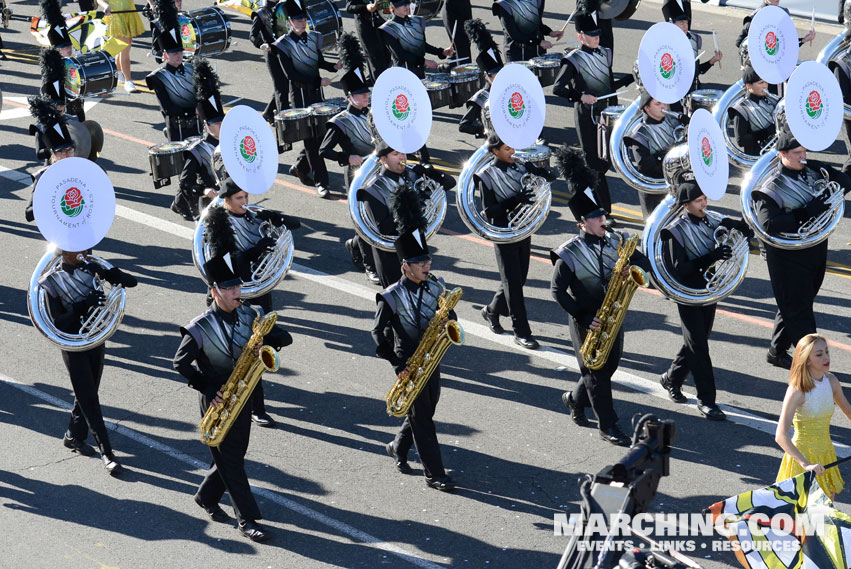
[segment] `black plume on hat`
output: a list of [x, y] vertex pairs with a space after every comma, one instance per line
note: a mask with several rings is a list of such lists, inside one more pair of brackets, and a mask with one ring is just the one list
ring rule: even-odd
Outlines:
[[209, 61], [204, 58], [194, 63], [194, 87], [198, 113], [201, 119], [207, 122], [214, 122], [222, 120], [224, 116], [220, 93], [220, 85], [219, 78]]
[[42, 79], [42, 85], [41, 92], [46, 96], [60, 104], [65, 104], [66, 97], [65, 88], [65, 70], [64, 59], [57, 49], [51, 47], [41, 51], [39, 58], [40, 67]]
[[42, 15], [48, 26], [47, 34], [50, 44], [55, 47], [61, 47], [72, 44], [68, 33], [65, 19], [62, 14], [59, 0], [40, 0], [39, 3]]
[[471, 41], [476, 44], [479, 54], [476, 59], [476, 63], [482, 71], [488, 74], [493, 74], [502, 69], [503, 63], [499, 49], [491, 34], [480, 18], [465, 21], [464, 28]]
[[227, 253], [237, 253], [237, 248], [234, 230], [229, 220], [229, 212], [223, 207], [211, 207], [206, 219], [205, 240], [210, 246], [210, 251], [211, 257], [221, 256]]
[[587, 164], [582, 151], [574, 147], [563, 147], [555, 150], [555, 159], [557, 167], [561, 176], [567, 181], [570, 197], [582, 192], [588, 187], [595, 188], [597, 183], [597, 174]]
[[425, 229], [427, 225], [427, 221], [423, 212], [423, 200], [420, 195], [413, 187], [408, 184], [402, 183], [399, 188], [391, 197], [390, 209], [393, 215], [398, 233], [402, 234], [416, 228]]
[[344, 69], [348, 71], [357, 68], [363, 69], [365, 61], [359, 40], [352, 32], [347, 32], [342, 34], [338, 41], [338, 47], [340, 55], [340, 60]]
[[599, 10], [602, 4], [602, 0], [578, 0], [576, 4], [576, 8], [575, 13], [578, 15], [589, 15]]
[[162, 51], [166, 52], [182, 50], [183, 47], [177, 10], [173, 0], [154, 0], [157, 17], [160, 26], [161, 32], [157, 39], [158, 46]]
[[30, 111], [32, 115], [38, 122], [42, 128], [43, 140], [48, 149], [54, 151], [69, 147], [73, 147], [74, 143], [66, 126], [67, 119], [57, 110], [53, 101], [42, 96], [29, 96], [28, 100]]

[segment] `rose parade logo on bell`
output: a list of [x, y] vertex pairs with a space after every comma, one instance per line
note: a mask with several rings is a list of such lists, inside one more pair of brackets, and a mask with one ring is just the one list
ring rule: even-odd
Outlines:
[[818, 81], [809, 81], [802, 86], [799, 97], [800, 102], [798, 112], [803, 119], [804, 124], [814, 131], [824, 128], [830, 113], [829, 102], [822, 98], [821, 94], [827, 91]]
[[753, 52], [760, 55], [760, 59], [770, 63], [775, 63], [782, 59], [786, 52], [786, 39], [780, 29], [773, 25], [767, 25], [760, 30], [759, 37], [763, 38], [762, 49], [754, 49]]
[[713, 158], [712, 154], [713, 154], [711, 143], [707, 137], [703, 137], [702, 142], [702, 154], [703, 162], [709, 167], [712, 163]]
[[719, 165], [719, 161], [714, 159], [714, 147], [719, 147], [719, 141], [714, 139], [711, 132], [705, 128], [700, 128], [697, 133], [696, 140], [700, 141], [700, 150], [699, 154], [701, 159], [700, 163], [693, 165], [697, 168], [700, 168], [703, 172], [710, 176], [715, 176], [718, 171]]
[[68, 229], [74, 229], [86, 224], [92, 216], [96, 201], [92, 192], [83, 180], [76, 178], [67, 178], [60, 181], [56, 186], [51, 201], [51, 207], [54, 218]]
[[678, 78], [681, 74], [680, 67], [676, 59], [677, 52], [672, 46], [666, 45], [660, 45], [656, 50], [653, 57], [653, 61], [657, 62], [655, 69], [657, 77], [656, 86], [660, 89], [667, 91], [675, 91], [678, 87]]
[[238, 162], [245, 173], [252, 174], [260, 171], [263, 163], [263, 155], [256, 142], [259, 138], [256, 132], [251, 128], [247, 126], [240, 126], [233, 137], [233, 146], [234, 154], [240, 158]]
[[675, 72], [676, 66], [673, 58], [670, 53], [666, 52], [662, 56], [660, 61], [659, 68], [660, 73], [664, 79], [671, 79]]
[[410, 90], [403, 85], [400, 85], [390, 91], [387, 95], [383, 108], [387, 119], [387, 123], [399, 130], [405, 130], [415, 125], [417, 121], [417, 101]]
[[526, 128], [532, 117], [530, 104], [533, 100], [532, 95], [519, 84], [512, 84], [507, 87], [503, 93], [505, 104], [502, 105], [502, 113], [506, 123], [514, 129], [521, 129]]

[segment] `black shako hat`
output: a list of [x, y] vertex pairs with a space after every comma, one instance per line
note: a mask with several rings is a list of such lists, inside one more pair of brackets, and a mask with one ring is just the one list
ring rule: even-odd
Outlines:
[[304, 5], [306, 0], [286, 0], [285, 5], [285, 10], [288, 19], [303, 19], [307, 17], [307, 12]]
[[676, 190], [676, 201], [677, 205], [682, 205], [700, 197], [704, 194], [696, 182], [692, 181], [687, 181], [679, 184]]
[[464, 28], [471, 41], [476, 44], [479, 54], [475, 61], [479, 68], [487, 74], [490, 75], [498, 73], [504, 66], [499, 49], [492, 36], [481, 19], [476, 18], [465, 22]]
[[[677, 0], [667, 0], [663, 3], [662, 10], [663, 17], [666, 22], [673, 22], [677, 21], [688, 20], [688, 16]], [[683, 2], [687, 2], [689, 0], [683, 0]]]
[[204, 265], [204, 270], [206, 274], [208, 284], [212, 287], [216, 286], [223, 287], [229, 287], [242, 284], [242, 280], [235, 271], [234, 266], [235, 262], [232, 258], [229, 252], [224, 254], [210, 258]]
[[208, 123], [221, 122], [224, 117], [224, 112], [220, 94], [219, 83], [219, 78], [207, 59], [202, 59], [194, 64], [194, 84], [197, 112], [200, 119]]
[[742, 79], [744, 83], [748, 83], [752, 84], [761, 81], [761, 77], [759, 76], [751, 65], [747, 65], [742, 72]]
[[343, 33], [338, 41], [338, 50], [340, 54], [340, 60], [343, 66], [345, 73], [340, 80], [343, 90], [347, 95], [354, 94], [361, 94], [369, 92], [369, 86], [364, 73], [365, 60], [360, 46], [360, 42], [354, 34], [350, 33]]
[[802, 146], [790, 131], [781, 130], [778, 134], [777, 147], [776, 147], [778, 151], [786, 151], [794, 149], [798, 147]]
[[71, 45], [71, 39], [67, 29], [65, 17], [62, 14], [59, 0], [40, 0], [39, 4], [42, 16], [48, 25], [47, 32], [48, 40], [51, 46], [58, 48], [66, 47]]
[[57, 110], [54, 102], [42, 96], [29, 96], [28, 101], [31, 114], [39, 123], [42, 132], [44, 145], [52, 152], [54, 152], [76, 146], [66, 126], [67, 119]]
[[574, 19], [575, 30], [579, 33], [590, 36], [598, 36], [602, 33], [597, 20], [598, 16], [596, 12], [593, 12], [589, 14], [577, 14]]
[[597, 204], [592, 188], [586, 187], [584, 191], [577, 192], [570, 200], [568, 206], [577, 222], [605, 215], [607, 212]]
[[222, 198], [226, 198], [244, 190], [228, 175], [226, 175], [220, 179], [218, 186], [218, 196]]
[[425, 233], [422, 228], [417, 227], [399, 235], [394, 244], [399, 260], [404, 263], [416, 263], [431, 259]]
[[155, 0], [155, 8], [161, 32], [157, 39], [157, 44], [160, 50], [169, 53], [183, 51], [183, 44], [182, 40], [181, 29], [178, 18], [178, 12], [173, 0]]
[[41, 51], [39, 58], [42, 82], [41, 93], [46, 97], [60, 106], [66, 104], [65, 78], [66, 73], [65, 68], [64, 59], [57, 49], [51, 47]]

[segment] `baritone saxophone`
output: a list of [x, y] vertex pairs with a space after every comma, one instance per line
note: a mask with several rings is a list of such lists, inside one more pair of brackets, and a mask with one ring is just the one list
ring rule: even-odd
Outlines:
[[[262, 317], [256, 308], [251, 307], [257, 315], [253, 324], [253, 333], [245, 345], [228, 380], [220, 390], [224, 401], [222, 405], [209, 407], [199, 425], [201, 442], [212, 447], [218, 447], [224, 439], [245, 405], [264, 372], [273, 372], [278, 370], [280, 363], [278, 354], [271, 346], [262, 346], [264, 336], [270, 332], [277, 320], [277, 314], [272, 312]], [[254, 355], [259, 346], [259, 354]]]
[[449, 320], [443, 325], [444, 320], [448, 319], [449, 315], [461, 298], [463, 291], [460, 286], [448, 292], [441, 282], [430, 274], [429, 278], [440, 284], [443, 290], [438, 300], [438, 309], [430, 321], [415, 352], [406, 362], [406, 369], [401, 372], [386, 396], [387, 411], [389, 415], [400, 418], [405, 416], [439, 364], [442, 358], [450, 345], [462, 345], [464, 341], [464, 330], [456, 320]]
[[639, 237], [635, 235], [625, 240], [622, 239], [618, 249], [619, 257], [615, 265], [603, 303], [595, 316], [602, 322], [599, 330], [589, 330], [580, 350], [584, 365], [591, 370], [599, 370], [605, 365], [616, 338], [625, 318], [629, 304], [637, 288], [648, 286], [648, 277], [644, 270], [637, 266], [630, 266], [629, 276], [625, 277], [622, 274], [637, 246]]

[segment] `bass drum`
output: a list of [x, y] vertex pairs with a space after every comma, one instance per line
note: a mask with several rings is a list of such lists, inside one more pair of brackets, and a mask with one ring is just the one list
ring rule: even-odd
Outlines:
[[79, 55], [65, 58], [65, 90], [68, 97], [74, 99], [85, 96], [97, 96], [106, 94], [115, 90], [118, 81], [115, 61], [111, 55], [104, 51], [94, 51]]
[[[343, 30], [342, 17], [334, 2], [330, 0], [303, 0], [308, 20], [308, 30], [315, 31], [323, 35], [320, 45], [321, 51], [328, 51], [335, 47], [339, 36]], [[274, 12], [279, 28], [289, 30], [285, 2], [279, 0]]]
[[635, 13], [640, 4], [640, 0], [607, 0], [601, 4], [597, 12], [599, 17], [605, 19], [615, 19], [621, 21], [628, 19]]
[[215, 6], [207, 7], [179, 14], [180, 31], [184, 48], [184, 61], [188, 61], [196, 57], [206, 57], [213, 56], [223, 53], [229, 48], [231, 40], [231, 30], [230, 23], [222, 10]]

